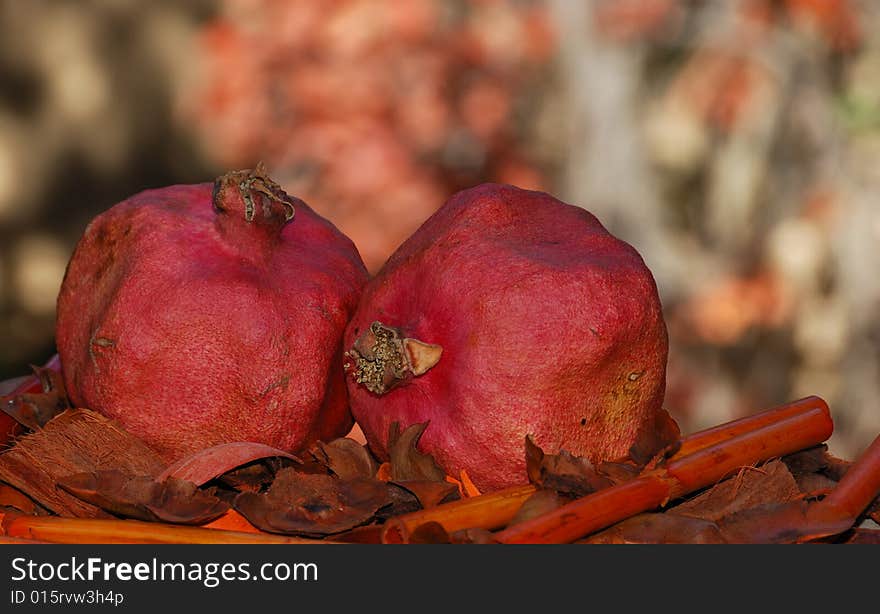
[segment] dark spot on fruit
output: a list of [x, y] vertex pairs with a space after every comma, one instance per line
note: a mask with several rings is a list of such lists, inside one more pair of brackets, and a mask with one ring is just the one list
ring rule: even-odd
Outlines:
[[585, 426], [587, 424], [587, 420], [586, 418], [582, 418], [580, 421], [581, 426]]

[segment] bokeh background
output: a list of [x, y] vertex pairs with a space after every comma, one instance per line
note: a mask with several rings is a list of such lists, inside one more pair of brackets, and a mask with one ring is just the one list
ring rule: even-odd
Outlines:
[[487, 180], [545, 190], [594, 212], [609, 229], [637, 247], [654, 273], [664, 302], [671, 341], [667, 405], [686, 433], [811, 393], [829, 401], [837, 424], [831, 451], [847, 458], [859, 454], [880, 429], [880, 2], [849, 0], [323, 0], [77, 0], [0, 0], [0, 378], [19, 376], [52, 355], [55, 297], [71, 251], [91, 217], [142, 188], [207, 181], [231, 168], [248, 168], [261, 159], [286, 190], [303, 198], [353, 238], [372, 271], [451, 193]]

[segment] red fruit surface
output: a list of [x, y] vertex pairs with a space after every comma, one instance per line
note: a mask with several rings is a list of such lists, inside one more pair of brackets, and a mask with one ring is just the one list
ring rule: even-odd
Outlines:
[[343, 436], [352, 425], [341, 366], [342, 334], [368, 275], [353, 242], [300, 200], [287, 195], [258, 168], [230, 173], [212, 183], [173, 186], [141, 192], [97, 216], [87, 228], [70, 261], [57, 302], [56, 340], [68, 391], [74, 405], [87, 407], [116, 419], [171, 460], [213, 445], [235, 441], [253, 441], [293, 452], [314, 440]]
[[[548, 454], [564, 449], [594, 461], [625, 457], [632, 447], [651, 440], [662, 419], [668, 342], [660, 301], [652, 274], [634, 248], [611, 235], [592, 214], [541, 192], [527, 191], [508, 185], [486, 184], [457, 193], [402, 244], [364, 291], [358, 308], [345, 333], [347, 381], [352, 411], [374, 452], [387, 457], [387, 435], [393, 421], [403, 426], [430, 421], [418, 444], [454, 476], [464, 468], [483, 492], [527, 481], [523, 444], [527, 434]], [[406, 348], [405, 337], [423, 342]], [[392, 347], [404, 348], [396, 359]]]

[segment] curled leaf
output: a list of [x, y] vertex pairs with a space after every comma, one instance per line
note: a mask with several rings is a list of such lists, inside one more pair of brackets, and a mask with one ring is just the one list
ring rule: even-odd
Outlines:
[[446, 473], [436, 462], [431, 455], [420, 452], [417, 448], [418, 441], [428, 426], [428, 422], [414, 424], [408, 427], [401, 433], [399, 423], [393, 422], [389, 434], [389, 451], [391, 467], [391, 476], [394, 481], [424, 480], [441, 482], [445, 481]]
[[318, 441], [310, 448], [309, 453], [317, 462], [325, 466], [327, 470], [343, 480], [359, 477], [370, 478], [376, 474], [378, 464], [366, 448], [352, 439], [346, 437], [336, 439], [328, 443]]
[[167, 467], [163, 473], [158, 477], [159, 482], [171, 477], [192, 482], [199, 486], [238, 467], [261, 459], [277, 457], [284, 458], [297, 462], [301, 462], [299, 458], [282, 450], [264, 444], [252, 442], [232, 442], [211, 447], [184, 458]]
[[540, 488], [549, 489], [574, 496], [583, 496], [614, 484], [607, 476], [600, 474], [588, 459], [576, 456], [564, 450], [554, 455], [547, 455], [532, 440], [530, 436], [525, 437], [525, 448], [527, 472], [530, 481]]
[[39, 383], [39, 392], [30, 392], [12, 393], [0, 398], [0, 409], [20, 424], [31, 430], [38, 430], [43, 427], [53, 418], [71, 407], [64, 385], [63, 379], [60, 372], [53, 368], [31, 366]]
[[638, 439], [631, 447], [629, 451], [629, 458], [638, 465], [643, 467], [647, 465], [655, 466], [664, 459], [674, 454], [680, 447], [681, 432], [678, 424], [665, 409], [660, 408], [655, 414], [653, 424], [643, 430]]
[[229, 509], [228, 505], [210, 493], [200, 490], [193, 483], [173, 478], [160, 482], [148, 476], [133, 476], [117, 470], [76, 473], [59, 480], [58, 486], [74, 496], [115, 515], [147, 521], [158, 521], [182, 524], [203, 524], [221, 516]]
[[389, 502], [388, 489], [384, 483], [372, 479], [360, 478], [341, 480], [328, 475], [300, 473], [290, 468], [283, 468], [278, 472], [272, 485], [265, 494], [243, 492], [236, 497], [234, 506], [250, 523], [262, 530], [275, 533], [320, 537], [342, 532], [363, 524], [373, 518], [377, 511]]

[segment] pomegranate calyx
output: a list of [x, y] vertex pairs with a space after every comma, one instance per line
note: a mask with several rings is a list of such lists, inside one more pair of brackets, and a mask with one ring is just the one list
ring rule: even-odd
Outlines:
[[357, 383], [362, 385], [373, 394], [382, 395], [416, 377], [423, 375], [439, 362], [443, 347], [403, 336], [401, 330], [375, 321], [355, 342], [350, 350], [345, 353], [347, 361], [345, 367]]

